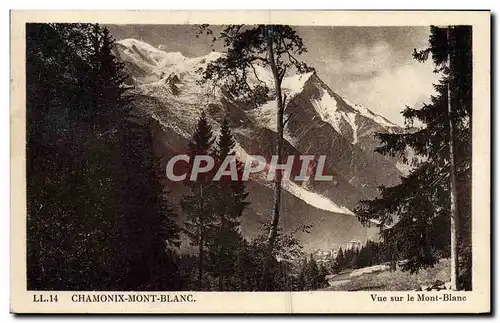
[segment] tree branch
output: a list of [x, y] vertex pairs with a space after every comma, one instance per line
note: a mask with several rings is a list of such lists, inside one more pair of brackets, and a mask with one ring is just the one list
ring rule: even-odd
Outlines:
[[285, 65], [280, 73], [279, 71], [278, 78], [281, 86], [281, 83], [286, 73], [287, 68], [286, 67]]
[[290, 120], [293, 115], [291, 114], [289, 114], [283, 124], [283, 127], [287, 126], [286, 125]]
[[299, 62], [290, 52], [291, 51], [286, 51], [287, 54], [289, 58], [290, 62], [293, 62], [291, 63], [295, 65], [300, 63]]
[[254, 75], [259, 82], [263, 84], [265, 84], [265, 82], [261, 80], [258, 76], [255, 68], [253, 64], [249, 63], [246, 64], [251, 67], [253, 71]]
[[253, 56], [249, 56], [249, 63], [253, 62], [254, 61], [260, 61], [264, 63], [269, 64], [268, 59], [267, 61], [267, 56], [266, 58], [258, 57], [260, 56], [255, 56], [251, 55]]

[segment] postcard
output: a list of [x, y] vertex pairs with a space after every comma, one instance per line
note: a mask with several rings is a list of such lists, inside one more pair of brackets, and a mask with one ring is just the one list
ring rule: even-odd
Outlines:
[[11, 313], [489, 313], [491, 309], [490, 234], [490, 11], [11, 11]]

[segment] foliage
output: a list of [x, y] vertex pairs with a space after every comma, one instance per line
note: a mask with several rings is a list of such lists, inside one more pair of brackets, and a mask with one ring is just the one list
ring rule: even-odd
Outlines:
[[[376, 220], [388, 248], [394, 251], [400, 258], [409, 260], [404, 269], [414, 272], [435, 264], [440, 256], [446, 255], [449, 251], [449, 231], [450, 205], [449, 177], [450, 169], [449, 142], [449, 120], [452, 119], [455, 129], [454, 142], [458, 193], [458, 208], [460, 223], [459, 242], [461, 259], [470, 258], [471, 232], [471, 141], [472, 97], [472, 30], [470, 26], [450, 26], [450, 40], [446, 28], [432, 26], [428, 49], [414, 52], [414, 58], [422, 62], [431, 55], [437, 71], [442, 75], [439, 83], [435, 85], [436, 95], [431, 96], [431, 102], [418, 109], [407, 107], [403, 113], [409, 125], [420, 124], [419, 130], [400, 134], [386, 133], [377, 134], [382, 144], [376, 151], [386, 155], [404, 157], [410, 149], [420, 158], [412, 164], [414, 168], [409, 176], [403, 177], [400, 184], [393, 187], [381, 187], [381, 196], [371, 201], [362, 201], [356, 210], [359, 219], [367, 225], [371, 220]], [[449, 82], [452, 104], [455, 108], [453, 116], [448, 114], [447, 86]], [[470, 277], [461, 276], [463, 288], [470, 288]], [[450, 66], [446, 65], [448, 54], [450, 58]]]
[[152, 151], [149, 125], [131, 119], [130, 114], [133, 105], [122, 84], [124, 77], [121, 65], [112, 54], [113, 40], [106, 28], [89, 24], [26, 24], [27, 89], [26, 94], [26, 128], [27, 134], [26, 157], [27, 185], [27, 288], [37, 290], [152, 290], [176, 288], [171, 280], [175, 275], [174, 256], [172, 250], [178, 242], [178, 230], [155, 171], [155, 162]]
[[[214, 183], [216, 194], [214, 201], [216, 207], [214, 208], [215, 224], [213, 229], [210, 233], [209, 251], [214, 274], [218, 280], [218, 290], [222, 291], [228, 288], [224, 285], [234, 283], [234, 280], [226, 281], [234, 276], [236, 271], [234, 260], [237, 257], [238, 251], [237, 245], [242, 249], [243, 238], [239, 228], [240, 224], [240, 219], [245, 208], [250, 203], [245, 201], [249, 193], [247, 192], [243, 181], [239, 180], [234, 181], [230, 178], [222, 177], [221, 180]], [[237, 164], [238, 178], [241, 178], [242, 166], [241, 162], [237, 161], [234, 152], [235, 143], [229, 125], [229, 121], [227, 117], [223, 120], [220, 133], [217, 141], [214, 154], [217, 163], [219, 164], [229, 156], [232, 156]]]
[[[260, 79], [255, 66], [269, 68], [272, 62], [268, 54], [268, 36], [274, 45], [274, 61], [278, 74], [279, 84], [273, 86], [280, 86], [284, 76], [294, 67], [299, 73], [314, 71], [311, 67], [296, 58], [307, 51], [303, 41], [294, 29], [285, 25], [273, 25], [270, 33], [268, 25], [249, 26], [245, 25], [225, 25], [218, 35], [214, 36], [213, 32], [208, 25], [199, 25], [198, 34], [206, 34], [213, 37], [213, 42], [221, 42], [226, 51], [224, 55], [209, 64], [204, 70], [200, 70], [205, 80], [213, 81], [215, 86], [223, 89], [225, 93], [232, 93], [237, 95], [238, 100], [253, 105], [259, 105], [271, 99], [270, 87], [271, 85]], [[257, 86], [251, 86], [249, 82], [250, 78], [258, 82]]]
[[[277, 135], [275, 143], [275, 152], [280, 163], [282, 157], [284, 128], [285, 122], [283, 117], [286, 103], [286, 95], [282, 95], [281, 86], [283, 80], [288, 71], [293, 68], [297, 69], [300, 73], [312, 70], [304, 63], [298, 60], [295, 56], [304, 53], [306, 49], [301, 39], [292, 27], [284, 25], [255, 25], [251, 26], [239, 25], [229, 25], [223, 27], [219, 35], [214, 37], [213, 41], [221, 41], [226, 51], [225, 55], [208, 64], [205, 70], [201, 70], [204, 81], [212, 81], [226, 94], [231, 93], [235, 94], [236, 99], [254, 107], [269, 100], [268, 95], [269, 91], [268, 84], [260, 79], [256, 69], [257, 65], [263, 68], [270, 68], [273, 77], [274, 93], [277, 106], [276, 122], [277, 126]], [[274, 181], [274, 203], [268, 240], [268, 247], [265, 253], [267, 258], [264, 265], [260, 290], [269, 290], [269, 272], [279, 228], [281, 193], [281, 173], [277, 172]], [[213, 34], [208, 25], [200, 25], [198, 33], [205, 33], [209, 36]], [[253, 89], [248, 81], [251, 76], [259, 83]]]

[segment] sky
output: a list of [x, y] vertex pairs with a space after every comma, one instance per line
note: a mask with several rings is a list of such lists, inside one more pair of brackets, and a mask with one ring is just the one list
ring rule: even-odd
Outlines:
[[[315, 67], [319, 76], [335, 92], [350, 101], [364, 106], [398, 124], [403, 125], [404, 119], [401, 114], [406, 105], [418, 108], [434, 93], [432, 83], [437, 82], [439, 76], [434, 73], [431, 61], [421, 63], [414, 60], [412, 54], [414, 48], [420, 49], [428, 46], [429, 27], [361, 27], [321, 26], [295, 26], [308, 51], [300, 58], [311, 66]], [[211, 38], [204, 36], [197, 38], [194, 26], [184, 25], [110, 25], [109, 28], [115, 39], [134, 38], [148, 43], [156, 47], [161, 45], [165, 51], [180, 52], [187, 57], [202, 56], [212, 51]], [[215, 50], [223, 51], [222, 46], [215, 44]]]

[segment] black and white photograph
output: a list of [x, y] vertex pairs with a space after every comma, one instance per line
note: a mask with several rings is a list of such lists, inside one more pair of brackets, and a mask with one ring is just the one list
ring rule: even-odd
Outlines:
[[[489, 110], [488, 106], [475, 105], [473, 24], [383, 25], [219, 24], [207, 23], [171, 24], [83, 22], [26, 22], [25, 27], [25, 171], [25, 291], [52, 292], [74, 291], [71, 302], [93, 302], [86, 292], [167, 292], [167, 302], [191, 302], [196, 292], [326, 292], [369, 292], [374, 302], [382, 300], [378, 292], [408, 292], [420, 301], [466, 302], [465, 293], [475, 291], [474, 269], [473, 218], [481, 215], [473, 213], [473, 117], [476, 109]], [[44, 293], [37, 301], [48, 301]]]

